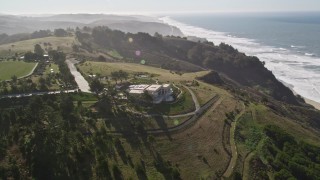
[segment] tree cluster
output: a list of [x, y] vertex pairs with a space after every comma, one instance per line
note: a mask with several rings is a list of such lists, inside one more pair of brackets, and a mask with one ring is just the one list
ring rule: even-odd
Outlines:
[[283, 130], [276, 126], [269, 125], [264, 128], [265, 133], [269, 139], [265, 142], [263, 149], [263, 154], [272, 167], [275, 171], [275, 179], [317, 179], [320, 175], [320, 147], [314, 146], [304, 142], [297, 142], [294, 137], [287, 133]]

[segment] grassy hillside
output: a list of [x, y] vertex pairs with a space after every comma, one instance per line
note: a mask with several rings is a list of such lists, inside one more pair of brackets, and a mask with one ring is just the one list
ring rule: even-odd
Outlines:
[[[71, 52], [72, 50], [72, 45], [76, 42], [74, 38], [75, 37], [47, 37], [45, 38], [41, 38], [28, 40], [16, 42], [14, 43], [0, 45], [0, 56], [14, 56], [16, 52], [17, 53], [24, 53], [28, 51], [32, 51], [33, 53], [35, 43], [36, 44], [40, 44], [41, 45], [43, 49], [47, 49], [51, 48], [53, 49], [57, 49], [58, 47], [65, 52]], [[45, 47], [44, 43], [50, 43], [50, 45], [46, 46]]]
[[78, 66], [81, 72], [82, 71], [85, 75], [94, 74], [99, 74], [102, 76], [109, 76], [110, 78], [111, 73], [115, 71], [122, 70], [128, 72], [132, 76], [137, 73], [144, 73], [149, 74], [155, 76], [155, 79], [157, 79], [162, 82], [168, 82], [166, 81], [173, 82], [188, 81], [204, 75], [208, 73], [210, 71], [204, 71], [193, 73], [191, 73], [177, 74], [168, 70], [164, 69], [157, 68], [150, 66], [132, 63], [115, 63], [95, 62], [87, 61], [87, 62], [79, 64]]
[[[270, 138], [264, 129], [271, 127], [277, 127], [280, 134], [287, 133], [297, 142], [306, 143], [312, 146], [320, 147], [319, 132], [298, 123], [291, 119], [276, 114], [265, 106], [261, 104], [250, 104], [243, 115], [237, 122], [235, 137], [238, 155], [236, 166], [233, 173], [234, 177], [241, 175], [245, 179], [279, 179], [279, 172], [283, 166], [276, 167], [272, 164], [277, 160], [273, 159], [267, 159], [266, 153], [272, 145], [270, 147]], [[276, 140], [275, 143], [278, 143], [282, 140]], [[291, 173], [294, 173], [291, 168]], [[301, 165], [304, 166], [303, 162]], [[299, 179], [297, 176], [295, 178]]]
[[[0, 144], [0, 149], [6, 149], [0, 161], [0, 177], [31, 177], [44, 179], [53, 178], [89, 178], [97, 179], [108, 177], [115, 179], [172, 179], [214, 179], [221, 178], [229, 165], [232, 155], [231, 151], [232, 147], [231, 139], [235, 138], [239, 156], [231, 176], [238, 174], [249, 178], [264, 177], [263, 172], [271, 178], [275, 176], [276, 170], [268, 170], [267, 166], [269, 161], [264, 161], [264, 155], [260, 154], [265, 137], [264, 130], [267, 125], [276, 125], [292, 135], [298, 141], [303, 141], [315, 145], [319, 145], [319, 134], [307, 125], [303, 126], [296, 121], [278, 114], [261, 103], [246, 103], [237, 91], [228, 91], [220, 87], [200, 82], [200, 86], [190, 86], [194, 91], [198, 90], [198, 95], [205, 102], [205, 94], [215, 93], [222, 97], [212, 107], [195, 122], [180, 130], [171, 132], [168, 128], [178, 125], [170, 119], [138, 117], [116, 106], [119, 102], [111, 103], [107, 100], [103, 116], [93, 108], [78, 102], [85, 101], [87, 95], [78, 94], [71, 97], [67, 95], [49, 96], [40, 99], [36, 98], [28, 100], [1, 100], [0, 105], [5, 105], [1, 112], [0, 120], [2, 131], [1, 137], [5, 139], [4, 143]], [[235, 137], [232, 137], [230, 131], [232, 118], [231, 114], [238, 116]], [[150, 132], [153, 128], [162, 129], [164, 133], [154, 134]], [[12, 107], [24, 107], [18, 111], [12, 110]], [[254, 154], [247, 159], [247, 155], [254, 150]], [[186, 120], [176, 118], [179, 124]], [[10, 115], [11, 116], [9, 125], [6, 120]], [[252, 162], [250, 158], [260, 160]], [[16, 119], [9, 112], [15, 113]], [[16, 165], [12, 162], [22, 162]], [[26, 125], [25, 118], [29, 118]], [[164, 72], [159, 69], [155, 72]], [[23, 158], [25, 153], [28, 159]], [[32, 111], [35, 107], [38, 111]], [[22, 115], [28, 113], [28, 117]], [[13, 144], [7, 143], [12, 140]], [[35, 164], [31, 167], [29, 163]], [[16, 106], [23, 103], [23, 106]], [[174, 74], [170, 76], [180, 76]], [[18, 127], [21, 131], [16, 131]], [[186, 80], [181, 76], [182, 80]], [[243, 104], [247, 104], [244, 108]]]
[[37, 63], [28, 63], [21, 61], [0, 61], [0, 81], [4, 80], [8, 80], [11, 79], [12, 76], [21, 77], [27, 75], [32, 71], [36, 64]]
[[[173, 82], [185, 92], [183, 85], [188, 85], [198, 98], [201, 105], [206, 104], [210, 98], [218, 94], [217, 99], [204, 113], [197, 112], [193, 117], [151, 117], [131, 111], [132, 102], [117, 99], [114, 84], [122, 81], [105, 78], [101, 78], [104, 84], [108, 84], [108, 93], [100, 95], [77, 93], [6, 99], [0, 99], [0, 179], [222, 179], [315, 179], [320, 176], [319, 166], [320, 162], [320, 112], [297, 102], [296, 98], [289, 93], [263, 66], [256, 58], [247, 56], [226, 45], [214, 46], [209, 43], [194, 43], [181, 38], [154, 37], [144, 34], [135, 35], [106, 30], [106, 32], [97, 32], [107, 36], [100, 39], [87, 34], [89, 38], [82, 39], [82, 50], [91, 47], [91, 52], [99, 54], [101, 50], [108, 51], [115, 49], [123, 58], [124, 63], [113, 63], [84, 61], [76, 66], [88, 80], [91, 74], [110, 77], [112, 72], [121, 70], [128, 73], [128, 79], [121, 80], [136, 83]], [[186, 104], [161, 105], [153, 106], [156, 110], [173, 111], [194, 110], [189, 93], [185, 100]], [[52, 64], [44, 69], [44, 77], [50, 77], [50, 69], [67, 74], [67, 68], [63, 65], [64, 53], [62, 58], [57, 61], [58, 65]], [[217, 71], [206, 70], [199, 71], [199, 66], [208, 67]], [[69, 46], [68, 41], [60, 40], [57, 44]], [[138, 49], [143, 51], [142, 56], [133, 53]], [[138, 64], [142, 59], [147, 60], [146, 65]], [[145, 106], [141, 103], [135, 103], [137, 107]], [[137, 75], [145, 75], [147, 78], [141, 78]], [[184, 72], [184, 64], [189, 65]], [[271, 91], [280, 93], [275, 95]], [[132, 37], [132, 42], [127, 40]]]
[[[103, 50], [114, 49], [124, 58], [133, 62], [138, 63], [142, 60], [146, 60], [151, 65], [156, 66], [175, 71], [186, 72], [195, 72], [205, 68], [217, 71], [218, 73], [231, 79], [237, 84], [271, 96], [277, 100], [296, 105], [301, 105], [291, 90], [278, 81], [272, 73], [264, 65], [257, 57], [246, 56], [244, 53], [239, 52], [231, 46], [223, 43], [217, 46], [209, 42], [195, 42], [189, 41], [185, 38], [154, 36], [144, 33], [133, 34], [129, 33], [125, 33], [118, 31], [113, 31], [106, 27], [96, 27], [89, 33], [76, 33], [77, 37], [81, 43], [83, 48], [89, 50]], [[142, 53], [136, 53], [137, 51]]]

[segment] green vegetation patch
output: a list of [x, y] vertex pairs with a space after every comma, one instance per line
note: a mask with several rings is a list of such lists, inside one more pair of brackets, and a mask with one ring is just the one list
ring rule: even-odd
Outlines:
[[108, 50], [108, 55], [112, 56], [113, 57], [118, 59], [122, 59], [123, 57], [115, 50], [110, 50], [109, 52]]
[[73, 101], [96, 101], [98, 100], [97, 96], [94, 96], [96, 95], [90, 93], [86, 93], [82, 92], [83, 93], [75, 93], [71, 94], [71, 97]]
[[4, 62], [0, 62], [0, 80], [7, 80], [11, 79], [12, 76], [20, 77], [28, 75], [33, 69], [35, 67], [36, 63], [28, 63], [21, 61], [2, 61]]
[[252, 116], [251, 111], [244, 113], [243, 115], [239, 120], [237, 125], [236, 134], [236, 139], [238, 143], [243, 143], [247, 149], [247, 150], [252, 151], [256, 149], [260, 141], [263, 137], [263, 133], [262, 128], [258, 125], [253, 120]]
[[287, 133], [283, 130], [277, 126], [269, 125], [264, 128], [264, 133], [268, 136], [269, 140], [265, 143], [263, 148], [262, 155], [273, 168], [275, 172], [274, 177], [276, 179], [318, 179], [320, 176], [320, 147], [314, 146], [304, 142], [303, 141], [297, 142], [294, 137]]
[[164, 103], [158, 104], [153, 106], [151, 110], [152, 112], [161, 113], [159, 114], [173, 115], [187, 113], [191, 112], [195, 110], [195, 106], [191, 95], [186, 88], [181, 88], [183, 92], [183, 93], [179, 99], [176, 102], [172, 103]]

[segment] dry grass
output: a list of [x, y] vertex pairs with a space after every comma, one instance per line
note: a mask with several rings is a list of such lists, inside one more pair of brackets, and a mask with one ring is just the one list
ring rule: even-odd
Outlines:
[[[155, 159], [155, 154], [159, 154], [165, 162], [169, 161], [173, 166], [178, 168], [182, 179], [199, 179], [202, 177], [208, 179], [214, 179], [218, 174], [222, 175], [228, 164], [230, 158], [224, 149], [222, 135], [225, 122], [225, 113], [228, 112], [233, 111], [240, 106], [238, 106], [239, 102], [230, 96], [224, 96], [219, 105], [211, 107], [194, 125], [178, 133], [159, 136], [155, 136], [155, 141], [152, 145], [148, 144], [148, 138], [142, 135], [129, 134], [125, 135], [120, 139], [125, 150], [126, 156], [130, 156], [134, 165], [145, 163], [146, 173], [149, 179], [165, 179], [164, 175], [156, 169], [154, 165]], [[123, 163], [119, 154], [116, 154], [115, 160], [119, 164], [125, 179], [133, 178], [134, 179], [138, 179], [133, 168], [131, 168], [129, 164]], [[153, 127], [158, 127], [157, 125], [151, 122], [146, 122], [146, 121], [152, 121], [152, 119], [144, 121], [146, 126]], [[220, 90], [222, 92], [227, 94], [227, 92]]]
[[217, 93], [217, 88], [216, 88], [212, 85], [206, 83], [200, 82], [199, 81], [199, 86], [192, 86], [190, 87], [193, 91], [197, 97], [200, 104], [201, 105], [203, 105], [209, 101], [215, 94], [219, 93], [218, 91]]
[[[33, 51], [34, 49], [34, 45], [39, 44], [41, 45], [44, 50], [45, 48], [44, 43], [51, 43], [51, 47], [56, 50], [58, 46], [59, 47], [65, 52], [72, 52], [72, 47], [73, 43], [76, 43], [76, 40], [72, 37], [45, 37], [47, 38], [42, 38], [27, 40], [8, 44], [0, 45], [0, 55], [13, 55], [17, 52], [18, 53], [24, 53], [28, 51]], [[11, 52], [9, 50], [10, 48]]]
[[216, 173], [222, 173], [228, 164], [229, 158], [223, 147], [222, 136], [225, 116], [225, 112], [233, 111], [237, 103], [238, 102], [230, 98], [225, 98], [222, 102], [216, 109], [210, 109], [204, 116], [199, 119], [195, 125], [181, 133], [172, 136], [173, 141], [169, 141], [167, 137], [162, 137], [157, 141], [156, 148], [166, 159], [170, 159], [174, 163], [179, 164], [179, 168], [181, 169], [182, 179], [198, 179], [202, 177], [212, 179], [216, 176]]
[[100, 74], [103, 76], [110, 76], [111, 72], [122, 70], [127, 72], [130, 74], [141, 72], [152, 74], [155, 74], [157, 79], [162, 82], [173, 82], [188, 81], [204, 75], [208, 73], [210, 71], [204, 71], [192, 73], [186, 73], [181, 75], [173, 73], [172, 73], [168, 70], [163, 69], [149, 66], [131, 63], [116, 63], [94, 62], [86, 62], [83, 64], [78, 66], [82, 72], [88, 75], [92, 73], [93, 74]]

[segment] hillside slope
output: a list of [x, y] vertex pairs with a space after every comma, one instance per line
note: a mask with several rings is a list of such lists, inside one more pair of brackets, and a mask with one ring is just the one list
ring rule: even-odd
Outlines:
[[[291, 90], [278, 81], [273, 74], [269, 70], [265, 68], [263, 62], [260, 62], [257, 57], [251, 57], [239, 52], [231, 46], [224, 44], [216, 46], [208, 42], [200, 43], [189, 41], [185, 39], [172, 37], [165, 37], [159, 36], [153, 37], [147, 34], [142, 33], [134, 34], [128, 33], [128, 34], [118, 31], [113, 31], [105, 27], [97, 27], [89, 34], [78, 32], [77, 35], [78, 40], [83, 44], [83, 47], [92, 51], [92, 49], [115, 49], [124, 57], [128, 59], [132, 59], [136, 62], [140, 62], [142, 58], [151, 64], [156, 64], [164, 68], [180, 71], [189, 70], [184, 67], [186, 66], [181, 66], [179, 62], [186, 62], [197, 66], [214, 70], [231, 79], [239, 85], [252, 88], [257, 91], [269, 95], [278, 100], [295, 105], [299, 105], [300, 104]], [[136, 51], [142, 52], [141, 55], [137, 56]]]

